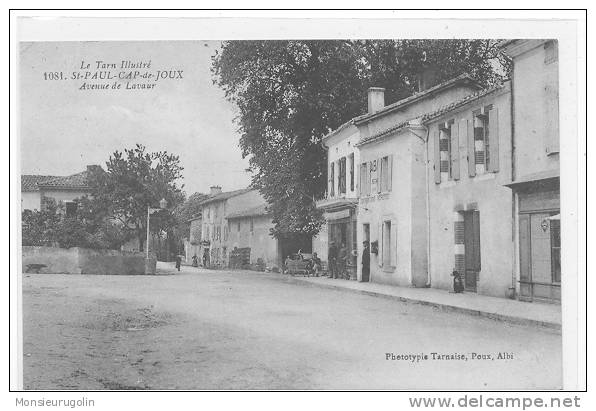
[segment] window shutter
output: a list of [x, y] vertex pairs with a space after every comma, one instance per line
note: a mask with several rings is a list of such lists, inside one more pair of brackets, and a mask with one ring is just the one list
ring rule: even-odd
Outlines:
[[480, 230], [479, 215], [479, 211], [475, 210], [472, 216], [473, 238], [473, 248], [474, 256], [473, 254], [474, 268], [477, 272], [481, 270], [481, 263], [480, 240]]
[[395, 267], [397, 266], [397, 221], [392, 219], [391, 224], [391, 257], [391, 264], [394, 268]]
[[383, 232], [383, 226], [384, 226], [383, 222], [379, 222], [378, 227], [378, 252], [377, 256], [378, 264], [381, 268], [383, 265], [383, 245], [384, 247], [383, 241], [384, 237]]
[[468, 175], [473, 178], [476, 174], [475, 151], [475, 146], [474, 131], [473, 127], [474, 125], [474, 121], [468, 122], [467, 144], [467, 148], [468, 156], [467, 154], [468, 164]]
[[450, 129], [451, 148], [450, 152], [451, 170], [451, 176], [453, 180], [459, 180], [460, 176], [459, 163], [459, 137], [458, 130], [460, 125], [454, 122], [451, 126]]
[[498, 110], [496, 107], [489, 111], [489, 171], [494, 172], [499, 172], [499, 141], [498, 118]]
[[382, 163], [382, 158], [378, 158], [377, 161], [377, 193], [381, 193], [382, 191], [383, 168]]
[[435, 147], [434, 148], [434, 171], [435, 183], [438, 184], [441, 182], [440, 161], [440, 140], [439, 142], [440, 137], [439, 130], [435, 129], [433, 132], [433, 138]]
[[392, 182], [393, 162], [393, 155], [389, 155], [388, 162], [388, 191], [391, 192], [392, 190]]

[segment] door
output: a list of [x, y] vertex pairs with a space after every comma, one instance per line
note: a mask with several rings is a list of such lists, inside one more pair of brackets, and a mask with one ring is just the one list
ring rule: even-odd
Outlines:
[[464, 213], [464, 236], [465, 258], [465, 277], [464, 282], [465, 290], [475, 292], [477, 291], [477, 282], [479, 273], [481, 269], [480, 248], [479, 212], [475, 210]]
[[369, 282], [370, 280], [370, 224], [363, 224], [363, 236], [364, 240], [369, 244], [368, 254], [365, 256], [363, 253], [362, 260], [362, 267], [361, 282]]

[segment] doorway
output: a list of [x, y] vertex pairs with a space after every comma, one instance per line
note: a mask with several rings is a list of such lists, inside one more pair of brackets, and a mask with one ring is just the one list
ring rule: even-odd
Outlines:
[[481, 269], [480, 238], [479, 211], [474, 210], [464, 212], [464, 230], [465, 264], [465, 271], [464, 286], [466, 291], [476, 292], [479, 273]]
[[370, 224], [363, 224], [363, 241], [366, 241], [369, 245], [369, 251], [366, 259], [363, 254], [361, 282], [370, 282]]

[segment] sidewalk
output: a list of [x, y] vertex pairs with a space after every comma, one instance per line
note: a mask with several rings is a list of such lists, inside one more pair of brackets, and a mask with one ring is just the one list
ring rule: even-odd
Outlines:
[[330, 279], [326, 277], [293, 277], [294, 281], [304, 284], [394, 299], [401, 301], [434, 306], [449, 311], [453, 311], [490, 318], [501, 321], [519, 324], [545, 327], [561, 331], [561, 305], [520, 301], [468, 293], [455, 294], [445, 290], [430, 288], [411, 288], [336, 279]]

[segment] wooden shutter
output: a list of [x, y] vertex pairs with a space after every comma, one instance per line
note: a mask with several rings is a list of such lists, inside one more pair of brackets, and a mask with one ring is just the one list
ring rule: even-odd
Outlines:
[[474, 131], [473, 126], [474, 128], [474, 121], [468, 122], [467, 144], [468, 174], [470, 177], [474, 177], [476, 175], [475, 154], [475, 150]]
[[480, 232], [479, 211], [475, 210], [472, 214], [472, 231], [473, 253], [474, 270], [479, 271], [481, 270], [481, 264], [480, 241]]
[[383, 248], [384, 246], [383, 241], [384, 237], [383, 232], [384, 225], [382, 221], [378, 223], [378, 251], [377, 258], [379, 267], [383, 266]]
[[433, 132], [434, 148], [434, 175], [436, 184], [440, 184], [441, 180], [440, 163], [440, 140], [439, 142], [440, 137], [439, 130], [436, 128]]
[[382, 157], [377, 159], [377, 193], [381, 193], [382, 191], [382, 186], [383, 172]]
[[459, 124], [454, 122], [450, 128], [451, 149], [450, 151], [451, 173], [451, 177], [455, 180], [459, 180], [460, 176], [459, 163], [459, 133], [458, 135]]
[[496, 107], [489, 111], [489, 172], [499, 172], [499, 141], [498, 118], [498, 110]]
[[392, 182], [393, 162], [393, 155], [389, 155], [388, 162], [388, 191], [391, 192], [392, 190]]
[[391, 223], [391, 231], [392, 229], [391, 236], [391, 265], [394, 267], [398, 266], [397, 265], [397, 220], [392, 220]]
[[520, 274], [520, 280], [523, 281], [528, 282], [532, 281], [531, 274], [531, 268], [530, 255], [531, 251], [530, 246], [530, 216], [527, 214], [519, 214], [519, 230]]

